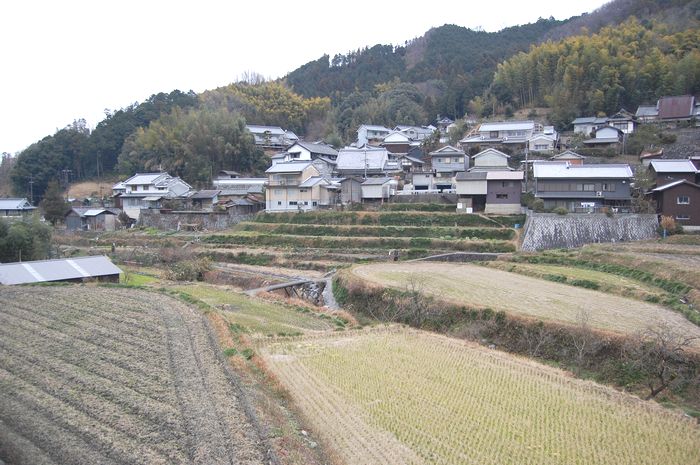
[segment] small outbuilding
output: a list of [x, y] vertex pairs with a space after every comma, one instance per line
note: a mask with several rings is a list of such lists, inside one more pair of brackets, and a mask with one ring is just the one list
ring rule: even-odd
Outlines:
[[115, 265], [105, 256], [88, 256], [68, 259], [60, 259], [20, 262], [0, 264], [0, 284], [9, 285], [48, 282], [82, 282], [92, 280], [118, 283], [122, 270]]

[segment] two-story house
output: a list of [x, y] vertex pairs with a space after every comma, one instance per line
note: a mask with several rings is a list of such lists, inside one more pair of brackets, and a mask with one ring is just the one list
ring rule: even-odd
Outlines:
[[631, 195], [630, 184], [633, 179], [633, 172], [628, 164], [599, 164], [573, 165], [567, 162], [540, 161], [533, 163], [534, 195], [544, 201], [545, 208], [563, 207], [570, 211], [590, 211], [596, 208], [607, 206], [615, 208], [629, 208], [631, 201]]
[[123, 210], [130, 218], [138, 220], [141, 209], [161, 208], [163, 200], [168, 199], [186, 198], [191, 191], [192, 187], [180, 178], [171, 176], [167, 173], [138, 173], [133, 176], [113, 186], [114, 197], [118, 198]]
[[492, 148], [488, 148], [476, 154], [471, 157], [472, 161], [472, 167], [467, 170], [470, 171], [484, 171], [507, 170], [513, 170], [509, 167], [508, 163], [510, 156], [498, 150]]
[[257, 178], [245, 177], [241, 177], [237, 172], [229, 170], [221, 170], [212, 182], [213, 186], [215, 190], [220, 190], [219, 196], [223, 199], [237, 199], [245, 197], [249, 195], [260, 195], [264, 193], [264, 188], [267, 181], [266, 177]]
[[388, 136], [392, 131], [392, 130], [383, 126], [377, 125], [368, 125], [362, 124], [357, 131], [357, 141], [356, 146], [361, 147], [367, 145], [377, 145], [381, 143], [387, 135]]
[[637, 119], [641, 122], [649, 123], [650, 122], [676, 122], [689, 121], [700, 116], [700, 106], [693, 95], [684, 95], [680, 96], [665, 96], [660, 98], [655, 105], [642, 105], [638, 107], [636, 114]]
[[323, 207], [328, 207], [337, 203], [340, 186], [329, 179], [322, 176], [312, 161], [293, 161], [277, 163], [266, 170], [268, 177], [266, 193], [266, 211], [304, 211], [313, 210]]
[[426, 163], [422, 170], [418, 170], [412, 173], [411, 179], [414, 190], [437, 190], [441, 192], [455, 189], [455, 175], [460, 172], [466, 171], [469, 167], [469, 156], [464, 153], [461, 149], [448, 145], [429, 153], [425, 158]]
[[291, 131], [285, 130], [276, 126], [248, 125], [245, 127], [251, 132], [254, 137], [255, 144], [265, 149], [283, 149], [288, 147], [300, 139]]
[[654, 159], [649, 162], [648, 168], [654, 179], [657, 187], [659, 187], [674, 181], [683, 180], [693, 183], [697, 182], [698, 170], [691, 160], [687, 159]]
[[656, 210], [659, 215], [671, 216], [686, 229], [700, 229], [700, 172], [692, 161], [688, 159], [657, 159], [650, 161], [648, 168], [655, 180], [656, 185], [648, 194], [656, 203]]
[[462, 172], [456, 174], [456, 191], [458, 195], [457, 212], [470, 213], [483, 212], [489, 214], [516, 214], [521, 212], [521, 205], [522, 183], [524, 175], [524, 171], [499, 170]]
[[391, 160], [389, 152], [384, 148], [368, 146], [358, 148], [354, 147], [346, 147], [341, 149], [338, 154], [336, 169], [338, 175], [342, 177], [353, 176], [360, 176], [364, 178], [375, 176], [383, 176], [387, 174], [396, 172], [402, 170], [399, 166], [398, 160]]
[[477, 134], [468, 136], [460, 141], [460, 143], [466, 152], [470, 147], [489, 147], [510, 146], [524, 149], [534, 134], [543, 132], [543, 127], [539, 124], [532, 121], [503, 121], [499, 122], [492, 122], [482, 123], [479, 128]]

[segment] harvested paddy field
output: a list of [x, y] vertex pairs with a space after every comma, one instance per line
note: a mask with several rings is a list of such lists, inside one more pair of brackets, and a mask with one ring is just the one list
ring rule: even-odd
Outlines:
[[700, 429], [695, 422], [659, 406], [590, 382], [574, 379], [564, 372], [517, 357], [470, 343], [410, 329], [391, 328], [359, 331], [273, 343], [261, 349], [262, 356], [319, 435], [348, 464], [588, 464], [695, 464], [700, 454]]
[[170, 297], [140, 290], [71, 285], [67, 286], [0, 288], [0, 461], [16, 464], [205, 464], [218, 463], [257, 464], [268, 463], [259, 428], [235, 375], [229, 371], [204, 316], [196, 310]]
[[352, 269], [353, 273], [369, 282], [405, 290], [412, 280], [414, 288], [418, 282], [422, 291], [456, 303], [482, 308], [488, 308], [540, 319], [578, 324], [583, 313], [588, 316], [588, 324], [599, 329], [628, 334], [633, 334], [656, 324], [665, 323], [689, 336], [700, 336], [700, 328], [687, 320], [681, 315], [661, 306], [595, 291], [474, 265], [462, 264], [416, 262], [397, 265], [390, 263], [358, 266]]

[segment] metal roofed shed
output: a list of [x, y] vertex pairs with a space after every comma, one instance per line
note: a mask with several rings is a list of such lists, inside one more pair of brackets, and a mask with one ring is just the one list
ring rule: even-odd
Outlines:
[[697, 169], [690, 159], [669, 159], [665, 160], [661, 160], [653, 160], [649, 163], [657, 173], [664, 173], [668, 172], [673, 173], [696, 173]]
[[65, 281], [72, 282], [82, 282], [86, 280], [96, 280], [102, 282], [119, 282], [119, 276], [123, 271], [115, 265], [105, 256], [90, 256], [68, 259], [46, 260], [0, 264], [0, 284], [7, 285]]

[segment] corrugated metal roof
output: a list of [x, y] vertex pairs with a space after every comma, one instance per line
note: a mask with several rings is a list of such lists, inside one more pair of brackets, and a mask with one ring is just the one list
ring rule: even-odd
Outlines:
[[430, 156], [441, 155], [447, 155], [445, 154], [454, 155], [465, 155], [465, 152], [462, 150], [449, 145], [448, 145], [429, 153]]
[[635, 114], [635, 116], [640, 117], [651, 117], [658, 116], [658, 110], [656, 106], [639, 106]]
[[697, 170], [694, 164], [689, 160], [672, 160], [653, 160], [649, 163], [657, 173], [696, 173]]
[[299, 185], [300, 188], [304, 188], [311, 187], [323, 181], [328, 182], [323, 177], [319, 176], [312, 176], [304, 181], [300, 184]]
[[632, 178], [633, 174], [629, 165], [625, 164], [601, 164], [573, 165], [566, 163], [535, 163], [533, 166], [533, 173], [535, 178], [551, 178], [555, 179], [578, 178], [592, 179], [595, 178]]
[[124, 185], [146, 185], [153, 184], [159, 178], [163, 176], [170, 176], [166, 173], [138, 173], [124, 181]]
[[0, 264], [0, 283], [6, 285], [59, 281], [75, 279], [92, 278], [110, 275], [119, 274], [123, 271], [117, 267], [105, 256], [90, 256], [88, 257], [78, 257], [70, 259], [62, 259]]
[[263, 134], [268, 133], [272, 135], [284, 135], [285, 131], [282, 128], [274, 126], [251, 125], [247, 125], [246, 128], [251, 132], [255, 134]]
[[89, 209], [83, 213], [83, 216], [89, 217], [93, 216], [97, 216], [104, 213], [111, 214], [115, 214], [115, 213], [107, 209]]
[[693, 95], [663, 97], [658, 100], [658, 116], [663, 119], [688, 118], [692, 116], [694, 112], [694, 105], [695, 101]]
[[534, 130], [535, 124], [533, 121], [505, 121], [501, 122], [494, 122], [482, 123], [479, 130], [480, 132], [489, 131], [519, 130]]
[[680, 180], [674, 181], [664, 185], [655, 188], [651, 190], [656, 192], [660, 191], [663, 191], [682, 184], [688, 184], [688, 185], [700, 188], [700, 185], [695, 184], [688, 181], [684, 179]]
[[0, 198], [0, 210], [29, 210], [37, 208], [32, 206], [31, 205], [26, 198]]
[[460, 172], [456, 174], [456, 181], [466, 181], [487, 180], [487, 171], [481, 171], [479, 172]]
[[550, 158], [553, 160], [557, 160], [578, 159], [585, 159], [586, 157], [576, 153], [570, 150], [565, 151]]
[[334, 148], [324, 144], [310, 143], [301, 141], [297, 141], [295, 144], [288, 149], [287, 148], [287, 153], [292, 153], [291, 150], [296, 144], [304, 148], [310, 152], [323, 155], [337, 156], [338, 152]]

